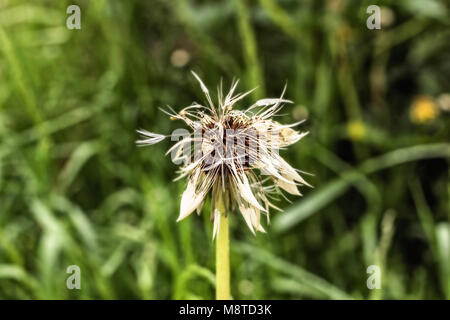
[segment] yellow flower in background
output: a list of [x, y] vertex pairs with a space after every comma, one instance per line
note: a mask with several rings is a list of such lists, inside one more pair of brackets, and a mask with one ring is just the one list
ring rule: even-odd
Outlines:
[[354, 120], [354, 121], [349, 122], [347, 126], [347, 133], [351, 140], [359, 141], [364, 139], [364, 138], [366, 134], [366, 128], [363, 122], [358, 120]]
[[410, 111], [410, 118], [413, 123], [421, 124], [428, 123], [432, 121], [437, 117], [438, 113], [438, 108], [435, 102], [431, 97], [427, 96], [417, 96], [414, 100], [411, 106]]

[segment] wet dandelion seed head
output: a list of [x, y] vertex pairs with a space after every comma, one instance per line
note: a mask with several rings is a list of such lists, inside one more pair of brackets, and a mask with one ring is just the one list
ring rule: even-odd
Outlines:
[[[183, 162], [177, 179], [188, 177], [187, 187], [182, 196], [178, 221], [185, 218], [195, 211], [200, 214], [205, 198], [211, 193], [212, 201], [211, 218], [214, 222], [213, 237], [220, 231], [220, 215], [239, 210], [252, 233], [256, 231], [265, 232], [261, 224], [261, 214], [265, 215], [269, 224], [269, 208], [281, 210], [271, 202], [284, 192], [300, 196], [297, 186], [310, 185], [300, 176], [301, 171], [290, 166], [279, 154], [279, 150], [287, 147], [295, 143], [305, 136], [308, 132], [298, 132], [293, 128], [302, 122], [284, 125], [272, 119], [285, 104], [293, 102], [283, 99], [284, 89], [280, 98], [260, 99], [244, 110], [233, 109], [234, 105], [254, 90], [234, 95], [238, 81], [233, 82], [227, 95], [223, 96], [222, 83], [218, 88], [218, 105], [214, 104], [207, 88], [199, 77], [193, 72], [207, 100], [206, 106], [194, 103], [177, 113], [172, 109], [165, 111], [173, 120], [182, 120], [192, 129], [191, 133], [184, 137], [169, 149], [173, 162]], [[138, 130], [143, 139], [137, 141], [138, 145], [151, 145], [159, 142], [168, 137], [143, 130]], [[218, 201], [222, 201], [225, 210], [218, 210]], [[194, 149], [191, 153], [190, 144], [194, 144]]]

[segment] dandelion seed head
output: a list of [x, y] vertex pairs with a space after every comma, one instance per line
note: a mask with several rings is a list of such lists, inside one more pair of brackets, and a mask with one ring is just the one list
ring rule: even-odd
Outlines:
[[[283, 98], [286, 86], [279, 98], [271, 98], [261, 99], [243, 110], [235, 109], [235, 105], [253, 91], [234, 94], [239, 81], [233, 81], [227, 95], [222, 94], [222, 85], [219, 86], [217, 104], [214, 104], [208, 89], [197, 74], [193, 73], [206, 97], [207, 105], [194, 103], [178, 112], [171, 109], [164, 111], [174, 120], [182, 120], [193, 131], [169, 149], [168, 153], [172, 152], [173, 160], [184, 160], [183, 164], [180, 168], [178, 179], [187, 177], [187, 186], [181, 197], [180, 211], [177, 221], [184, 219], [194, 211], [200, 212], [207, 196], [211, 194], [212, 202], [211, 218], [214, 222], [214, 236], [220, 231], [220, 213], [216, 207], [216, 199], [223, 199], [227, 208], [226, 212], [234, 212], [238, 209], [252, 233], [265, 231], [261, 223], [261, 214], [265, 215], [269, 224], [269, 208], [280, 210], [271, 202], [284, 192], [299, 196], [298, 186], [309, 185], [302, 177], [299, 170], [292, 167], [280, 156], [279, 151], [297, 142], [305, 136], [308, 132], [299, 132], [294, 128], [302, 122], [285, 125], [272, 119], [282, 108], [285, 103], [293, 102]], [[138, 129], [143, 138], [137, 141], [138, 145], [150, 145], [162, 141], [166, 136]], [[193, 143], [194, 149], [188, 148]]]

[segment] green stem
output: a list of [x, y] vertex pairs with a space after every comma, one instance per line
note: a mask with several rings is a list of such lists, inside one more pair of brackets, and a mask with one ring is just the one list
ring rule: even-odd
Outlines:
[[216, 300], [231, 300], [230, 289], [230, 271], [229, 248], [229, 227], [228, 218], [223, 200], [222, 201], [218, 201], [216, 209], [220, 211], [220, 220], [219, 229], [216, 242]]

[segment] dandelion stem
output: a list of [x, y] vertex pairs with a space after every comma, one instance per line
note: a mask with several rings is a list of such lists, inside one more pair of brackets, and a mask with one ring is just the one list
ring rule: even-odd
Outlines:
[[219, 196], [221, 201], [218, 201], [216, 209], [220, 211], [220, 228], [217, 236], [216, 243], [216, 300], [230, 300], [231, 297], [230, 292], [230, 271], [229, 248], [229, 228], [228, 217], [226, 213], [226, 207], [223, 200], [223, 196]]

